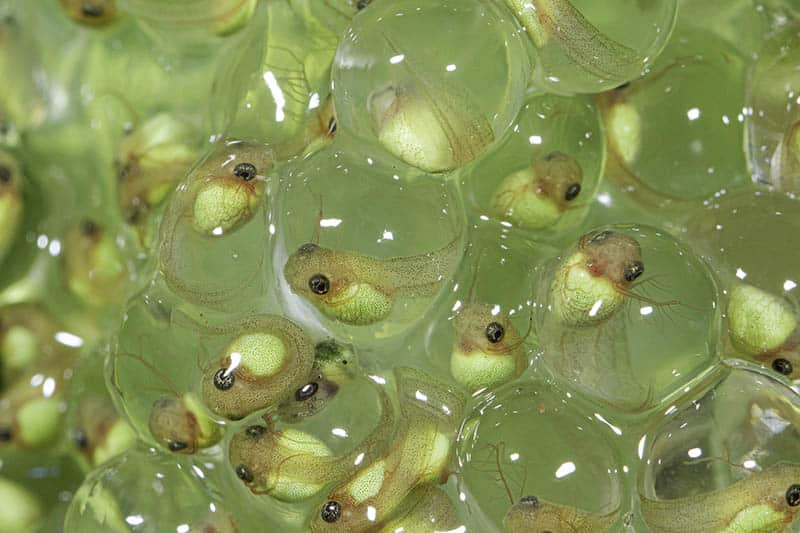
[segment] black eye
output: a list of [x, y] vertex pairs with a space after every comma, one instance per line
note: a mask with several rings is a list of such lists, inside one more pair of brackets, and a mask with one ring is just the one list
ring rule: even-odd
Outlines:
[[772, 369], [778, 373], [788, 376], [793, 372], [793, 366], [791, 362], [786, 359], [782, 358], [778, 358], [772, 361]]
[[794, 507], [800, 505], [800, 484], [791, 484], [787, 490], [785, 495], [786, 501], [789, 506]]
[[503, 326], [497, 322], [492, 322], [488, 324], [485, 330], [485, 335], [488, 341], [493, 344], [499, 342], [503, 339], [505, 331]]
[[246, 181], [249, 181], [255, 178], [257, 174], [257, 170], [255, 166], [250, 163], [240, 163], [235, 166], [233, 172], [234, 175]]
[[627, 267], [623, 273], [624, 279], [629, 282], [632, 282], [638, 278], [644, 271], [644, 264], [640, 261], [634, 261]]
[[314, 274], [309, 280], [309, 287], [312, 292], [318, 295], [323, 295], [329, 292], [330, 287], [330, 283], [329, 279], [325, 276], [321, 274]]
[[238, 478], [242, 480], [243, 482], [248, 483], [252, 482], [254, 478], [251, 472], [245, 465], [241, 464], [236, 467], [235, 471]]
[[337, 123], [335, 117], [331, 117], [328, 124], [328, 134], [331, 135], [335, 133], [337, 129]]
[[81, 7], [81, 12], [84, 16], [92, 18], [98, 18], [103, 16], [104, 12], [102, 6], [89, 3], [83, 3]]
[[311, 243], [305, 243], [299, 247], [298, 251], [304, 253], [311, 253], [317, 250], [319, 247], [318, 245]]
[[339, 503], [335, 501], [328, 501], [323, 507], [321, 511], [321, 516], [322, 520], [328, 523], [334, 523], [340, 518], [341, 514], [341, 507]]
[[235, 378], [233, 372], [229, 372], [227, 368], [221, 368], [214, 374], [213, 379], [213, 383], [216, 388], [223, 391], [230, 389], [235, 383]]
[[253, 425], [246, 428], [245, 432], [249, 437], [256, 438], [262, 435], [267, 431], [267, 427], [258, 425]]
[[544, 156], [544, 160], [546, 161], [550, 161], [558, 157], [559, 153], [558, 151], [554, 151], [549, 153]]
[[76, 430], [73, 435], [73, 439], [75, 443], [78, 448], [83, 450], [88, 448], [88, 440], [86, 434], [80, 430]]
[[83, 235], [89, 237], [96, 235], [99, 231], [99, 227], [93, 220], [89, 219], [84, 219], [80, 224], [80, 229]]
[[12, 440], [13, 434], [11, 429], [7, 427], [0, 427], [0, 442], [8, 442]]
[[530, 505], [534, 507], [538, 506], [539, 502], [538, 498], [537, 497], [532, 495], [528, 495], [521, 498], [519, 501], [520, 504]]
[[178, 452], [183, 450], [187, 448], [188, 446], [186, 443], [178, 441], [170, 441], [168, 444], [169, 451], [170, 450], [174, 452]]
[[0, 165], [0, 183], [7, 183], [11, 181], [12, 174], [10, 168], [4, 165]]
[[309, 382], [309, 383], [298, 389], [295, 394], [295, 399], [298, 401], [303, 401], [307, 400], [315, 395], [319, 387], [318, 383], [314, 382]]
[[579, 194], [581, 190], [581, 185], [576, 183], [569, 186], [566, 192], [564, 197], [566, 201], [571, 201], [575, 199]]
[[356, 4], [356, 9], [361, 10], [368, 6], [371, 0], [358, 0]]

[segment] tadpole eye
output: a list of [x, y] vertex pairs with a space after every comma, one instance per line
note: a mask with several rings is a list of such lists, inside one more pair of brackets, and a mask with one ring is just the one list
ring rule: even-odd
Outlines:
[[9, 442], [11, 441], [13, 437], [13, 433], [11, 429], [7, 427], [0, 427], [0, 442]]
[[235, 378], [233, 372], [228, 370], [227, 368], [221, 368], [214, 374], [213, 379], [213, 383], [215, 387], [219, 390], [224, 391], [229, 390], [233, 386], [235, 382]]
[[236, 474], [239, 479], [246, 483], [250, 483], [254, 480], [254, 476], [247, 466], [243, 465], [244, 464], [239, 464], [235, 469]]
[[644, 271], [644, 264], [640, 261], [633, 261], [623, 272], [624, 279], [629, 282], [632, 282], [638, 278]]
[[597, 233], [590, 238], [589, 243], [595, 243], [603, 241], [609, 237], [614, 233], [609, 230], [604, 230]]
[[84, 219], [80, 224], [80, 229], [82, 234], [87, 237], [91, 237], [95, 235], [99, 232], [99, 227], [93, 220], [89, 219]]
[[371, 0], [358, 0], [356, 3], [356, 7], [359, 11], [363, 9], [368, 6]]
[[493, 344], [500, 342], [503, 339], [505, 331], [503, 326], [497, 322], [492, 322], [487, 325], [485, 331], [485, 335], [488, 341]]
[[10, 168], [4, 165], [0, 165], [0, 183], [6, 183], [10, 182], [12, 177], [12, 173]]
[[778, 358], [772, 361], [771, 366], [773, 370], [780, 374], [788, 376], [793, 373], [793, 367], [792, 363], [788, 360], [783, 358]]
[[317, 382], [310, 382], [298, 389], [295, 393], [295, 399], [298, 401], [304, 401], [309, 399], [315, 395], [318, 390], [319, 386]]
[[800, 484], [793, 484], [788, 487], [785, 495], [786, 501], [789, 506], [794, 507], [800, 505]]
[[326, 502], [321, 511], [321, 516], [322, 520], [328, 523], [334, 523], [340, 518], [341, 514], [341, 507], [339, 503], [333, 500]]
[[252, 438], [256, 438], [262, 435], [267, 431], [267, 427], [259, 425], [252, 425], [247, 427], [245, 431], [248, 436]]
[[330, 283], [329, 279], [325, 276], [321, 274], [314, 274], [309, 280], [309, 287], [312, 292], [318, 295], [322, 295], [327, 294], [330, 288]]
[[580, 184], [576, 183], [569, 186], [566, 192], [564, 197], [567, 202], [571, 201], [575, 199], [579, 194], [581, 190]]
[[99, 18], [103, 16], [104, 12], [103, 7], [94, 3], [88, 2], [84, 2], [81, 6], [81, 14], [87, 17], [94, 18]]
[[302, 253], [311, 253], [315, 251], [319, 248], [319, 246], [313, 243], [305, 243], [299, 247], [298, 251]]
[[189, 446], [185, 443], [180, 441], [170, 441], [168, 444], [169, 451], [178, 452], [186, 449]]
[[328, 127], [327, 131], [328, 135], [332, 135], [336, 132], [337, 128], [337, 122], [335, 117], [331, 117], [328, 123]]
[[76, 430], [73, 435], [73, 439], [76, 445], [79, 449], [84, 450], [88, 448], [88, 440], [86, 434], [80, 430]]
[[244, 162], [236, 165], [233, 170], [233, 174], [238, 177], [245, 181], [249, 181], [253, 179], [257, 176], [257, 170], [255, 166], [250, 163]]
[[528, 495], [521, 498], [518, 503], [528, 505], [534, 507], [538, 506], [539, 502], [538, 498], [536, 496], [532, 495]]

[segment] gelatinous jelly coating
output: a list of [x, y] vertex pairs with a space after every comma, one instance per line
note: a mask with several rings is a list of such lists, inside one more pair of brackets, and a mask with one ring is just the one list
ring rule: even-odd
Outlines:
[[244, 26], [252, 16], [256, 5], [256, 0], [180, 0], [166, 4], [153, 0], [123, 0], [125, 10], [138, 19], [165, 29], [178, 30], [201, 30], [222, 36], [235, 32]]
[[[529, 2], [518, 0], [505, 0], [506, 6], [512, 11], [526, 31], [536, 49], [535, 56], [536, 68], [533, 81], [538, 86], [562, 93], [598, 92], [621, 84], [637, 77], [644, 68], [657, 57], [666, 43], [674, 25], [677, 9], [677, 0], [665, 0], [632, 6], [622, 2], [600, 6], [584, 0], [536, 0]], [[627, 16], [625, 23], [610, 14], [626, 9]]]
[[204, 371], [201, 388], [203, 401], [211, 411], [228, 418], [239, 419], [259, 409], [276, 406], [304, 383], [312, 368], [314, 357], [313, 344], [302, 329], [287, 319], [274, 315], [261, 315], [219, 328], [218, 332], [227, 335], [236, 335], [226, 349], [222, 350], [213, 365]]

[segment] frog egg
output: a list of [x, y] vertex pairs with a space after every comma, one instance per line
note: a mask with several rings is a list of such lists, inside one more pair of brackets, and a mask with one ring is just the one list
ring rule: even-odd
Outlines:
[[[325, 145], [336, 133], [337, 125], [330, 92], [330, 68], [338, 41], [338, 35], [343, 32], [349, 19], [333, 8], [330, 3], [312, 2], [306, 4], [307, 9], [299, 13], [299, 4], [282, 2], [266, 3], [266, 30], [260, 24], [248, 30], [249, 39], [246, 44], [235, 49], [236, 57], [230, 61], [223, 61], [215, 82], [214, 100], [221, 103], [212, 108], [212, 121], [215, 131], [226, 131], [228, 135], [242, 138], [268, 140], [275, 150], [277, 159], [285, 159], [316, 150]], [[302, 40], [297, 40], [297, 35], [305, 35]]]
[[[139, 447], [130, 450], [89, 475], [75, 494], [66, 516], [65, 531], [97, 531], [101, 530], [126, 531], [133, 527], [140, 531], [174, 531], [199, 532], [211, 530], [223, 533], [234, 533], [241, 528], [254, 527], [253, 520], [241, 512], [235, 501], [220, 500], [221, 482], [214, 463], [177, 462], [172, 456]], [[277, 526], [269, 517], [259, 515], [260, 527], [272, 528]]]
[[605, 137], [597, 108], [588, 97], [565, 97], [543, 94], [533, 94], [526, 102], [511, 128], [495, 147], [465, 172], [463, 182], [468, 205], [475, 211], [529, 232], [538, 239], [552, 239], [577, 225], [584, 219], [599, 185], [605, 158]]
[[[729, 43], [707, 31], [686, 27], [679, 27], [673, 39], [645, 77], [598, 96], [597, 100], [603, 113], [608, 141], [608, 178], [640, 204], [649, 209], [672, 206], [676, 209], [696, 200], [706, 198], [719, 191], [740, 188], [748, 183], [745, 160], [740, 150], [730, 150], [741, 143], [743, 128], [741, 111], [744, 94], [744, 76], [746, 61]], [[721, 85], [710, 86], [700, 81], [713, 77], [721, 80]], [[721, 94], [716, 87], [727, 87]]]
[[798, 274], [798, 261], [793, 251], [800, 245], [798, 241], [800, 204], [796, 198], [779, 192], [744, 192], [736, 195], [723, 196], [688, 214], [691, 223], [687, 238], [695, 250], [704, 257], [713, 268], [723, 290], [721, 303], [724, 314], [723, 331], [723, 356], [747, 359], [761, 364], [793, 379], [800, 378], [800, 303], [797, 296]]
[[[153, 291], [131, 302], [119, 331], [118, 342], [113, 348], [108, 362], [110, 390], [115, 401], [130, 424], [145, 442], [157, 444], [166, 452], [193, 454], [214, 446], [221, 438], [222, 422], [217, 420], [202, 403], [198, 389], [202, 374], [203, 355], [208, 349], [198, 337], [198, 332], [187, 325], [169, 322], [170, 313], [163, 309], [172, 303], [166, 295]], [[154, 309], [163, 313], [155, 315]]]
[[621, 467], [614, 454], [609, 430], [597, 418], [587, 415], [572, 395], [543, 382], [519, 381], [504, 386], [484, 396], [464, 422], [459, 438], [457, 454], [461, 472], [461, 500], [470, 509], [475, 528], [482, 531], [499, 529], [509, 511], [524, 497], [534, 497], [554, 511], [554, 504], [573, 507], [585, 512], [607, 517], [610, 526], [616, 519], [622, 503]]
[[160, 270], [167, 285], [178, 295], [191, 302], [217, 308], [242, 308], [244, 301], [259, 297], [263, 293], [265, 281], [262, 277], [266, 259], [264, 253], [268, 239], [266, 198], [271, 195], [271, 184], [268, 178], [272, 168], [272, 155], [268, 148], [262, 145], [231, 141], [218, 146], [192, 169], [171, 197], [165, 211], [160, 230], [159, 261]]
[[591, 0], [504, 0], [506, 7], [510, 9], [527, 32], [531, 46], [531, 54], [536, 65], [533, 78], [534, 85], [549, 92], [566, 93], [598, 93], [638, 77], [643, 70], [657, 58], [672, 32], [677, 12], [677, 0], [662, 0], [632, 5], [624, 0], [614, 0], [600, 4]]
[[661, 230], [645, 226], [619, 225], [597, 229], [586, 234], [543, 269], [537, 283], [535, 328], [542, 353], [542, 364], [561, 379], [599, 402], [624, 411], [637, 412], [654, 408], [682, 389], [685, 385], [715, 362], [719, 325], [717, 288], [707, 266], [681, 243]]
[[0, 306], [0, 384], [6, 385], [15, 382], [25, 371], [37, 362], [54, 356], [62, 347], [56, 340], [56, 334], [62, 330], [46, 308], [39, 304], [29, 303], [17, 303]]
[[29, 20], [17, 17], [14, 12], [5, 12], [0, 23], [0, 46], [4, 50], [0, 62], [0, 76], [7, 81], [0, 97], [0, 124], [2, 131], [0, 142], [14, 144], [18, 141], [18, 133], [32, 129], [40, 125], [46, 119], [48, 110], [43, 88], [34, 79], [33, 72], [40, 67], [40, 59], [30, 38], [34, 24]]
[[113, 23], [119, 15], [115, 0], [60, 0], [60, 3], [66, 15], [76, 22], [91, 27], [102, 27]]
[[767, 371], [745, 362], [722, 366], [691, 387], [690, 391], [675, 401], [654, 420], [654, 427], [643, 436], [638, 447], [643, 464], [638, 483], [643, 515], [650, 528], [664, 527], [663, 521], [670, 517], [673, 529], [680, 530], [690, 524], [702, 523], [714, 530], [721, 530], [737, 521], [774, 519], [774, 506], [792, 515], [796, 512], [783, 501], [789, 485], [800, 483], [800, 467], [797, 463], [800, 402], [796, 392], [777, 380]]
[[302, 322], [313, 322], [337, 331], [337, 338], [360, 346], [398, 335], [420, 321], [455, 270], [461, 257], [464, 233], [462, 205], [452, 183], [418, 178], [411, 183], [381, 152], [365, 151], [342, 136], [327, 148], [311, 157], [286, 166], [280, 174], [281, 188], [276, 201], [276, 215], [269, 230], [276, 234], [272, 261], [280, 275], [280, 297], [287, 312]]
[[750, 167], [755, 182], [772, 185], [779, 190], [796, 193], [800, 191], [800, 106], [796, 100], [797, 93], [800, 89], [800, 77], [795, 68], [800, 55], [797, 51], [800, 44], [800, 25], [793, 24], [772, 36], [766, 42], [758, 60], [749, 72], [746, 105], [753, 112], [746, 115], [746, 145]]
[[[493, 4], [475, 0], [430, 2], [415, 0], [401, 4], [378, 1], [355, 16], [337, 49], [332, 72], [334, 102], [340, 126], [367, 142], [379, 144], [393, 156], [428, 173], [446, 172], [463, 166], [473, 160], [506, 131], [520, 107], [529, 73], [523, 39], [511, 16]], [[430, 54], [431, 50], [446, 51], [441, 54]]]
[[532, 286], [537, 264], [542, 263], [557, 252], [544, 244], [525, 239], [505, 228], [506, 232], [498, 232], [495, 227], [486, 224], [470, 231], [470, 244], [458, 273], [451, 282], [433, 314], [438, 319], [430, 320], [423, 337], [426, 357], [445, 374], [449, 372], [457, 382], [471, 394], [476, 395], [497, 387], [519, 376], [529, 366], [529, 360], [535, 353], [535, 339], [531, 306], [534, 293]]

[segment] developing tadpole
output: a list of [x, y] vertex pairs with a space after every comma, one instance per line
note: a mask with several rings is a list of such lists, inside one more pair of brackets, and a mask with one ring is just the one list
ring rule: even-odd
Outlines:
[[566, 210], [575, 205], [580, 193], [583, 180], [583, 172], [577, 160], [568, 154], [556, 151], [536, 160], [529, 166], [510, 174], [499, 184], [492, 197], [491, 210], [496, 216], [504, 218], [521, 227], [531, 229], [540, 229], [552, 226], [558, 222]]
[[[379, 142], [393, 155], [411, 165], [431, 173], [445, 172], [460, 167], [476, 158], [495, 139], [492, 125], [474, 102], [474, 98], [464, 88], [432, 82], [421, 69], [413, 66], [410, 58], [405, 58], [400, 67], [407, 72], [408, 82], [389, 86], [372, 93], [369, 98], [368, 107]], [[402, 54], [398, 47], [385, 33], [385, 39], [394, 54]]]
[[[210, 410], [219, 415], [232, 419], [240, 419], [257, 410], [275, 406], [306, 383], [314, 361], [314, 351], [313, 344], [304, 331], [291, 321], [276, 315], [260, 315], [218, 328], [212, 332], [232, 338], [218, 356], [214, 364], [203, 370], [201, 390], [203, 401]], [[199, 327], [208, 331], [206, 326]]]
[[113, 235], [110, 235], [100, 223], [92, 219], [84, 219], [70, 228], [65, 235], [62, 255], [69, 288], [83, 303], [92, 306], [102, 306], [122, 301], [129, 276], [128, 268]]
[[91, 466], [96, 467], [129, 448], [136, 442], [136, 434], [128, 423], [117, 413], [109, 399], [96, 396], [90, 396], [82, 399], [77, 407], [77, 420], [71, 432], [73, 443], [80, 453], [84, 456]]
[[314, 304], [323, 314], [342, 323], [359, 326], [372, 324], [387, 319], [398, 299], [428, 297], [436, 294], [462, 254], [460, 233], [450, 243], [435, 251], [413, 256], [386, 258], [378, 258], [349, 251], [329, 249], [313, 243], [306, 243], [291, 254], [284, 268], [284, 275], [292, 291]]
[[576, 531], [588, 531], [600, 533], [610, 531], [618, 516], [616, 511], [603, 515], [587, 511], [574, 507], [549, 502], [535, 496], [530, 495], [523, 497], [509, 509], [503, 520], [503, 524], [509, 533], [566, 533]]
[[394, 408], [385, 386], [379, 385], [370, 378], [361, 378], [358, 382], [374, 389], [379, 399], [380, 416], [374, 428], [365, 439], [344, 454], [335, 455], [322, 440], [308, 432], [291, 428], [279, 428], [267, 417], [267, 425], [253, 425], [233, 437], [230, 449], [230, 463], [236, 474], [254, 494], [265, 494], [282, 501], [295, 502], [310, 498], [332, 483], [339, 483], [376, 458], [391, 444], [397, 423]]
[[792, 522], [800, 506], [800, 466], [788, 463], [778, 463], [762, 471], [753, 472], [725, 488], [702, 494], [669, 500], [653, 500], [641, 495], [640, 505], [642, 514], [649, 528], [656, 533], [675, 533], [689, 531], [700, 533], [714, 533], [722, 531], [790, 531]]
[[449, 386], [416, 369], [398, 367], [394, 372], [397, 379], [401, 423], [390, 446], [377, 458], [364, 464], [358, 472], [332, 489], [318, 511], [311, 517], [310, 531], [360, 531], [378, 527], [388, 520], [415, 488], [432, 483], [444, 483], [449, 476], [448, 466], [464, 406], [463, 398]]

